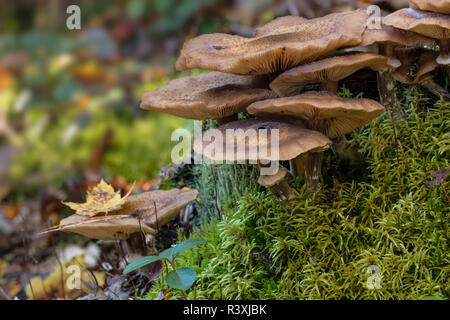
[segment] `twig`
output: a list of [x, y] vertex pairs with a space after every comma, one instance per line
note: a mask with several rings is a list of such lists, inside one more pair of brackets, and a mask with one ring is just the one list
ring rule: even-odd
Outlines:
[[433, 80], [429, 80], [421, 84], [422, 86], [435, 95], [439, 97], [441, 97], [445, 100], [449, 101], [450, 99], [450, 93], [448, 92], [443, 88], [435, 82]]
[[449, 203], [450, 203], [450, 198], [444, 186], [443, 182], [440, 182], [440, 185]]

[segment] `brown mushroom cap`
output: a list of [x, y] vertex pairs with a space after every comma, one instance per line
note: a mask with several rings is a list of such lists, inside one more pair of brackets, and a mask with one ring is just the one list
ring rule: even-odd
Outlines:
[[[319, 132], [298, 127], [287, 123], [272, 121], [263, 121], [251, 119], [251, 120], [234, 121], [221, 126], [215, 130], [219, 130], [223, 137], [223, 145], [219, 145], [219, 141], [204, 141], [203, 137], [197, 138], [194, 142], [194, 151], [198, 154], [202, 154], [210, 159], [214, 161], [242, 161], [249, 160], [253, 161], [272, 160], [273, 155], [269, 154], [267, 158], [259, 158], [258, 150], [264, 147], [270, 154], [271, 146], [271, 134], [273, 129], [278, 130], [279, 138], [279, 156], [277, 160], [283, 161], [293, 159], [303, 153], [310, 152], [318, 152], [328, 149], [332, 142], [324, 135]], [[268, 129], [267, 140], [261, 142], [258, 134], [255, 141], [240, 135], [234, 139], [227, 135], [227, 130], [238, 130], [240, 129], [244, 131], [251, 130]], [[217, 150], [223, 150], [223, 154], [205, 154], [206, 148]], [[237, 148], [241, 143], [245, 143], [245, 149]], [[227, 150], [233, 150], [232, 154], [225, 152]]]
[[429, 73], [435, 70], [439, 66], [436, 59], [439, 54], [440, 53], [432, 51], [426, 50], [419, 50], [397, 50], [397, 54], [398, 58], [402, 61], [402, 66], [393, 72], [392, 75], [394, 79], [400, 82], [408, 84], [420, 84], [433, 77]]
[[415, 46], [421, 44], [425, 45], [432, 46], [435, 40], [420, 34], [411, 31], [399, 29], [382, 23], [381, 25], [381, 29], [366, 29], [362, 37], [362, 42], [359, 46], [368, 46], [377, 43], [398, 45], [407, 46]]
[[415, 32], [434, 39], [446, 39], [450, 38], [450, 16], [433, 12], [428, 12], [416, 10], [411, 8], [407, 8], [395, 12], [383, 18], [383, 23], [403, 30], [407, 30]]
[[246, 109], [249, 113], [260, 118], [272, 117], [277, 115], [300, 118], [305, 120], [308, 124], [309, 128], [322, 132], [330, 138], [336, 138], [344, 135], [368, 123], [380, 115], [386, 109], [376, 101], [369, 99], [348, 99], [326, 92], [308, 92], [303, 94], [295, 96], [275, 99], [271, 99], [254, 103]]
[[411, 0], [409, 1], [411, 8], [426, 11], [431, 11], [439, 13], [448, 14], [450, 14], [450, 0]]
[[305, 85], [315, 83], [319, 83], [328, 81], [332, 81], [336, 82], [349, 76], [359, 70], [368, 67], [376, 71], [384, 71], [391, 67], [388, 63], [388, 59], [384, 56], [372, 53], [357, 53], [353, 54], [332, 57], [296, 67], [283, 73], [273, 80], [270, 86], [272, 90], [276, 92], [279, 96], [288, 96], [300, 92]]
[[156, 230], [147, 225], [143, 221], [139, 222], [137, 218], [126, 215], [103, 216], [97, 217], [88, 217], [75, 214], [61, 220], [60, 225], [58, 230], [65, 232], [70, 232], [77, 233], [92, 239], [107, 240], [127, 240], [131, 234], [141, 232], [145, 234], [156, 234]]
[[136, 195], [129, 196], [120, 210], [112, 211], [106, 216], [86, 217], [75, 214], [62, 220], [60, 224], [56, 230], [77, 233], [93, 239], [108, 240], [123, 240], [128, 239], [131, 234], [142, 232], [145, 234], [157, 234], [155, 229], [167, 223], [178, 214], [180, 210], [196, 199], [198, 195], [198, 191], [193, 189], [189, 190], [183, 190], [173, 189], [166, 191], [151, 191]]
[[[250, 74], [254, 75], [271, 73], [287, 69], [297, 65], [313, 61], [328, 54], [341, 47], [357, 46], [361, 41], [361, 36], [365, 28], [369, 14], [363, 10], [331, 14], [327, 16], [306, 21], [302, 19], [296, 24], [276, 29], [285, 32], [280, 34], [272, 34], [251, 38], [222, 34], [206, 34], [193, 39], [185, 43], [176, 65], [177, 70], [186, 70], [196, 68], [208, 69], [237, 74]], [[264, 30], [263, 35], [268, 33]]]
[[149, 110], [154, 110], [166, 113], [183, 118], [199, 120], [216, 119], [227, 117], [243, 111], [250, 103], [275, 96], [269, 89], [263, 89], [264, 85], [260, 78], [252, 76], [244, 76], [227, 74], [219, 72], [211, 72], [195, 76], [186, 77], [170, 81], [164, 86], [152, 92], [144, 93], [141, 104], [141, 108]]
[[136, 195], [130, 196], [121, 209], [110, 214], [118, 214], [133, 213], [138, 214], [143, 221], [153, 227], [161, 226], [165, 224], [175, 217], [179, 212], [182, 209], [195, 200], [198, 196], [198, 191], [194, 189], [184, 190], [172, 189], [167, 191], [161, 190], [157, 190], [143, 193]]
[[258, 184], [265, 187], [271, 187], [279, 183], [284, 180], [284, 179], [288, 173], [288, 172], [284, 167], [280, 166], [276, 173], [277, 174], [267, 175], [260, 175], [258, 179]]

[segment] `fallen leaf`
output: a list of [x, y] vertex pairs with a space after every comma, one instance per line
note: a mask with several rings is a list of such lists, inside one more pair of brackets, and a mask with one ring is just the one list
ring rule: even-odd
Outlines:
[[92, 217], [100, 213], [106, 213], [117, 210], [121, 209], [127, 198], [131, 192], [133, 188], [131, 188], [127, 194], [122, 198], [119, 191], [115, 192], [113, 187], [106, 183], [102, 178], [101, 182], [92, 189], [88, 189], [86, 193], [86, 202], [84, 203], [62, 202], [77, 212], [75, 213], [82, 216], [87, 216]]

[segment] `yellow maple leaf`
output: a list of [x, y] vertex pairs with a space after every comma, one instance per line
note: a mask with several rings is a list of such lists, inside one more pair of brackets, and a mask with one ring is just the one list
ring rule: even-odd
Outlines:
[[120, 209], [129, 195], [133, 189], [134, 185], [127, 194], [121, 198], [120, 191], [115, 192], [113, 187], [107, 183], [102, 179], [100, 183], [90, 190], [87, 190], [86, 195], [86, 202], [84, 203], [62, 202], [67, 206], [76, 211], [76, 214], [83, 216], [87, 216], [92, 217], [100, 213], [104, 213], [107, 214], [112, 211]]

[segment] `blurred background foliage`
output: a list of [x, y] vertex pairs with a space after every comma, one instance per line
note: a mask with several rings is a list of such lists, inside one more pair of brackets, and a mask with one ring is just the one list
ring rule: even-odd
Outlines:
[[[355, 8], [356, 0], [302, 1], [259, 0], [234, 1], [216, 0], [123, 0], [111, 1], [23, 0], [11, 1], [0, 2], [0, 141], [3, 183], [0, 189], [0, 200], [7, 196], [13, 201], [24, 195], [43, 190], [49, 186], [59, 188], [74, 181], [84, 181], [88, 184], [102, 176], [111, 179], [122, 177], [126, 182], [157, 179], [160, 168], [170, 163], [170, 134], [174, 129], [192, 125], [187, 120], [138, 109], [142, 92], [154, 90], [170, 79], [188, 74], [175, 74], [174, 62], [184, 41], [202, 33], [223, 32], [251, 36], [254, 26], [267, 22], [277, 16], [300, 13], [307, 17], [323, 15], [330, 12]], [[81, 30], [68, 30], [66, 8], [75, 3], [81, 8]]]

